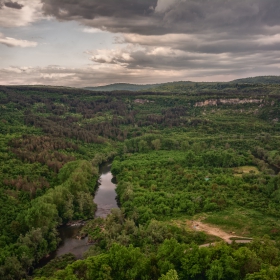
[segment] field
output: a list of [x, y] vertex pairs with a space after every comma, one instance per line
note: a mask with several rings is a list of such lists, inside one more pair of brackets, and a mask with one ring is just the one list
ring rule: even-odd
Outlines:
[[243, 166], [235, 168], [234, 169], [235, 176], [242, 176], [244, 174], [259, 174], [259, 171], [257, 167], [253, 166]]

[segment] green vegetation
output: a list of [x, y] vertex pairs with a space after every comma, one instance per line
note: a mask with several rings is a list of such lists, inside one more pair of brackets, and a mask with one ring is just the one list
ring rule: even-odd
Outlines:
[[[203, 83], [181, 82], [163, 84], [142, 92], [115, 91], [110, 92], [92, 91], [59, 87], [24, 86], [0, 87], [0, 265], [0, 279], [118, 279], [122, 280], [129, 279], [280, 279], [280, 205], [280, 123], [280, 90], [278, 84], [240, 83], [235, 81], [231, 83]], [[72, 221], [91, 219], [82, 230], [81, 235], [87, 235], [92, 245], [82, 260], [75, 261], [72, 256], [67, 255], [54, 260], [44, 267], [33, 271], [39, 260], [56, 249], [59, 243], [58, 226]], [[96, 186], [99, 164], [114, 158], [111, 170], [117, 180], [117, 194], [122, 209], [114, 211], [105, 219], [93, 219], [96, 207], [92, 201]], [[194, 220], [199, 220], [247, 238], [253, 238], [252, 242], [245, 244], [217, 242], [216, 246], [199, 247], [204, 244], [220, 241], [219, 238], [183, 225]]]
[[254, 237], [268, 235], [272, 238], [278, 239], [279, 235], [280, 223], [278, 218], [272, 215], [266, 215], [261, 212], [263, 211], [257, 211], [253, 209], [243, 208], [229, 208], [219, 212], [208, 214], [204, 221], [208, 223], [216, 225], [223, 229], [234, 232], [240, 236]]
[[58, 258], [52, 260], [42, 268], [35, 271], [34, 276], [38, 277], [43, 276], [47, 277], [51, 277], [53, 273], [59, 270], [65, 269], [68, 265], [73, 263], [75, 260], [75, 256], [70, 253], [71, 254], [67, 254], [60, 256], [62, 257], [56, 257]]
[[256, 240], [248, 245], [237, 248], [233, 246], [222, 244], [212, 247], [199, 248], [196, 244], [189, 245], [177, 242], [173, 237], [164, 241], [159, 247], [156, 254], [152, 254], [148, 255], [131, 245], [127, 246], [123, 246], [115, 243], [108, 251], [68, 265], [66, 269], [58, 271], [51, 278], [34, 278], [37, 279], [96, 279], [100, 280], [105, 279], [114, 279], [118, 280], [129, 279], [237, 279], [279, 279], [279, 249], [275, 248], [275, 244], [269, 240], [263, 239], [262, 241]]
[[279, 84], [280, 82], [280, 77], [278, 76], [260, 76], [256, 77], [253, 77], [241, 79], [238, 79], [231, 82], [240, 83], [253, 83], [258, 84], [262, 83], [269, 84]]

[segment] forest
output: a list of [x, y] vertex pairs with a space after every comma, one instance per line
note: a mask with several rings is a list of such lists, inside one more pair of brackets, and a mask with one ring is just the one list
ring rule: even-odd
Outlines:
[[[163, 84], [151, 89], [143, 87], [140, 91], [119, 90], [103, 91], [73, 88], [41, 86], [0, 86], [0, 279], [7, 280], [33, 279], [38, 280], [78, 280], [133, 280], [238, 279], [253, 280], [262, 279], [273, 280], [280, 279], [280, 90], [277, 77], [260, 79], [253, 78], [227, 83], [203, 83], [181, 82]], [[88, 237], [92, 244], [82, 258], [77, 260], [71, 253], [58, 257], [42, 267], [37, 267], [40, 260], [57, 249], [60, 243], [59, 227], [78, 220], [87, 221], [80, 234]], [[107, 218], [95, 218], [96, 206], [93, 201], [97, 185], [100, 164], [113, 160], [111, 170], [117, 182], [117, 199], [121, 209], [113, 209]], [[228, 242], [209, 232], [194, 230], [193, 221], [240, 236]], [[247, 242], [238, 242], [241, 237]]]

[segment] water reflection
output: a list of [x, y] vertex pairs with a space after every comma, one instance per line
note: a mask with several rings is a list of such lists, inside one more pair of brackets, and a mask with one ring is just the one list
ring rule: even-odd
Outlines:
[[79, 239], [79, 232], [82, 227], [83, 226], [64, 226], [59, 229], [59, 231], [61, 240], [62, 240], [60, 245], [55, 254], [55, 257], [60, 256], [64, 254], [70, 253], [74, 254], [77, 258], [82, 258], [83, 254], [88, 248], [89, 244], [88, 243], [88, 239], [87, 237], [83, 239]]
[[116, 185], [112, 182], [113, 176], [110, 170], [111, 170], [111, 164], [108, 164], [101, 167], [101, 175], [99, 180], [100, 184], [98, 189], [96, 192], [95, 196], [94, 201], [97, 205], [97, 210], [95, 214], [96, 217], [106, 217], [110, 212], [112, 208], [118, 208], [117, 202], [116, 199], [116, 193], [115, 191]]

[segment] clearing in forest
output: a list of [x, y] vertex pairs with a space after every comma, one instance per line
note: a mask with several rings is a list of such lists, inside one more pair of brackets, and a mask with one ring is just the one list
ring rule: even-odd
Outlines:
[[253, 166], [243, 166], [239, 167], [233, 168], [235, 174], [234, 175], [234, 176], [241, 177], [243, 173], [244, 174], [250, 174], [250, 173], [254, 174], [258, 174], [259, 173], [259, 169], [258, 171], [257, 167]]
[[193, 230], [202, 231], [208, 234], [216, 236], [220, 238], [226, 242], [226, 243], [230, 244], [234, 241], [232, 240], [236, 240], [237, 243], [249, 243], [251, 239], [249, 238], [237, 236], [232, 232], [228, 233], [220, 229], [221, 228], [214, 227], [208, 224], [205, 224], [200, 221], [192, 221], [191, 224], [191, 226]]

